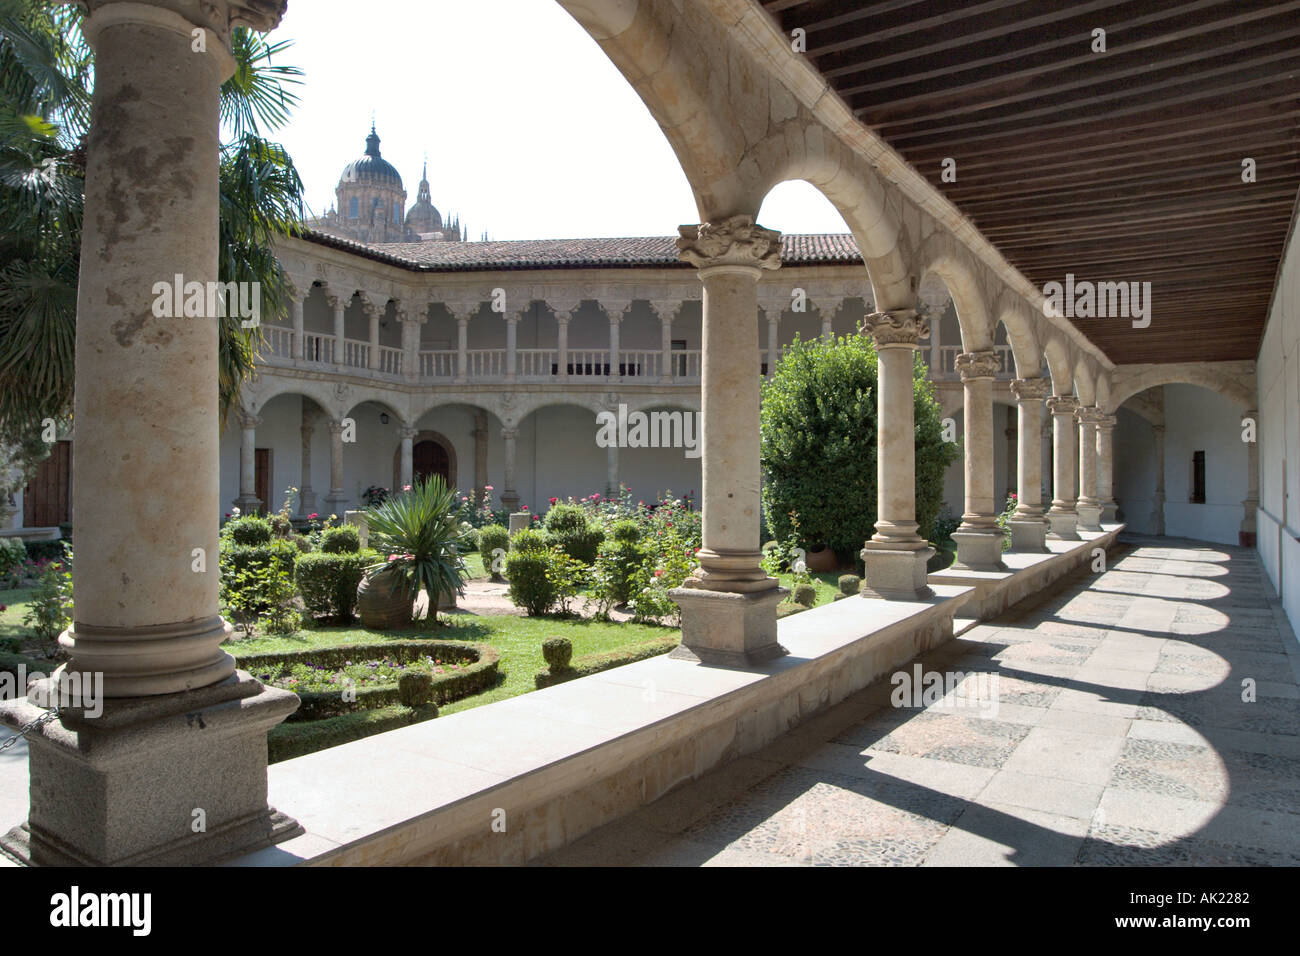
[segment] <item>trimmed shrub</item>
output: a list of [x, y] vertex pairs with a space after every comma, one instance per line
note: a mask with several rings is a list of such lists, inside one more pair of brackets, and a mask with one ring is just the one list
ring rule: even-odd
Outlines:
[[314, 614], [327, 615], [343, 623], [349, 623], [354, 617], [357, 589], [366, 567], [382, 560], [378, 552], [367, 550], [353, 553], [313, 552], [299, 555], [294, 566], [295, 582], [307, 610]]
[[398, 699], [402, 705], [412, 708], [421, 707], [429, 703], [433, 696], [433, 675], [425, 672], [407, 671], [398, 678]]
[[538, 672], [534, 679], [535, 686], [539, 689], [559, 683], [671, 652], [680, 644], [680, 635], [672, 634], [667, 636], [623, 647], [610, 651], [580, 656], [572, 661], [571, 666], [560, 670], [549, 668]]
[[510, 539], [507, 528], [498, 524], [489, 524], [479, 529], [479, 550], [486, 564], [490, 563], [493, 556], [493, 551], [499, 548], [503, 551], [509, 549]]
[[588, 522], [587, 514], [584, 509], [578, 505], [565, 503], [557, 503], [548, 510], [543, 521], [544, 528], [549, 532], [572, 531], [586, 529]]
[[271, 524], [267, 519], [253, 515], [230, 520], [223, 528], [223, 532], [237, 545], [246, 546], [265, 545], [271, 541], [273, 534], [273, 529]]
[[546, 551], [548, 547], [546, 536], [539, 530], [531, 528], [525, 528], [516, 532], [514, 536], [510, 539], [509, 550], [515, 552]]
[[229, 605], [242, 613], [258, 616], [270, 609], [276, 589], [276, 577], [281, 572], [292, 578], [299, 551], [292, 542], [282, 539], [270, 540], [268, 523], [262, 522], [268, 532], [267, 543], [248, 545], [224, 542], [219, 558], [222, 597]]
[[61, 560], [64, 556], [64, 546], [67, 542], [63, 540], [43, 540], [27, 542], [25, 544], [27, 558], [34, 562], [54, 560]]
[[645, 549], [635, 541], [614, 539], [605, 541], [598, 549], [595, 565], [595, 582], [600, 595], [612, 605], [626, 604], [635, 593], [637, 575], [646, 559]]
[[548, 575], [551, 563], [549, 551], [514, 551], [507, 556], [505, 574], [510, 584], [509, 597], [514, 604], [524, 608], [529, 616], [537, 616], [545, 614], [554, 606], [557, 596], [555, 584]]
[[568, 669], [573, 650], [572, 643], [568, 638], [556, 637], [544, 641], [542, 645], [543, 656], [552, 672]]
[[603, 530], [595, 526], [585, 526], [577, 529], [565, 529], [548, 532], [547, 539], [551, 547], [559, 549], [575, 560], [590, 566], [596, 561], [598, 550], [605, 537]]
[[816, 601], [816, 588], [810, 584], [800, 584], [795, 586], [793, 598], [796, 603], [806, 608], [812, 607]]
[[608, 530], [607, 540], [618, 542], [639, 542], [642, 536], [642, 527], [633, 519], [623, 519], [613, 523]]
[[277, 512], [270, 515], [267, 519], [271, 527], [274, 536], [284, 538], [290, 537], [293, 533], [293, 528], [292, 523], [287, 514]]
[[861, 588], [861, 577], [851, 574], [845, 574], [838, 577], [838, 586], [841, 593], [845, 595], [855, 595], [859, 593]]
[[28, 554], [27, 549], [22, 539], [17, 537], [2, 537], [0, 541], [0, 580], [7, 580], [18, 575], [23, 568]]
[[350, 525], [326, 528], [321, 535], [320, 548], [322, 552], [335, 554], [350, 553], [357, 553], [360, 549], [360, 539], [357, 529]]

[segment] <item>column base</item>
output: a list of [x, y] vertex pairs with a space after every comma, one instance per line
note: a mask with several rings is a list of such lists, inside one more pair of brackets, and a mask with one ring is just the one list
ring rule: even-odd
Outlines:
[[892, 600], [914, 601], [928, 599], [934, 595], [927, 583], [927, 562], [936, 553], [934, 548], [927, 546], [914, 550], [898, 550], [872, 547], [869, 543], [861, 552], [865, 573], [860, 593], [865, 597]]
[[[0, 851], [24, 865], [206, 865], [303, 833], [298, 823], [267, 806], [267, 732], [298, 708], [297, 695], [263, 685], [242, 671], [214, 685], [177, 694], [103, 700], [103, 712], [93, 718], [82, 708], [62, 708], [59, 718], [28, 734], [31, 801], [28, 820], [0, 838]], [[44, 712], [27, 698], [0, 703], [0, 720], [12, 727], [27, 722]]]
[[1007, 569], [1001, 558], [1005, 536], [999, 531], [954, 531], [951, 536], [957, 546], [957, 555], [952, 567], [959, 570], [982, 571], [1003, 571]]
[[298, 517], [305, 520], [307, 516], [313, 513], [317, 513], [316, 500], [316, 494], [309, 486], [300, 490], [299, 497]]
[[345, 513], [347, 509], [348, 498], [341, 493], [332, 493], [324, 498], [327, 511], [326, 517], [331, 514], [341, 518]]
[[1100, 521], [1104, 523], [1115, 523], [1119, 520], [1117, 514], [1118, 510], [1117, 503], [1113, 500], [1104, 500], [1100, 502], [1101, 510]]
[[254, 495], [241, 495], [233, 501], [233, 506], [239, 509], [240, 513], [245, 516], [258, 513], [264, 503], [259, 498]]
[[777, 641], [776, 605], [791, 592], [786, 588], [772, 587], [762, 591], [740, 593], [708, 590], [703, 588], [682, 587], [670, 591], [669, 595], [681, 608], [682, 628], [682, 644], [669, 655], [673, 658], [720, 666], [749, 667], [760, 665], [789, 653]]
[[1011, 531], [1011, 550], [1022, 553], [1047, 553], [1045, 539], [1050, 526], [1045, 518], [1030, 518], [1020, 519], [1012, 518], [1009, 522], [1009, 527]]
[[1075, 505], [1078, 518], [1076, 529], [1083, 531], [1096, 532], [1101, 532], [1100, 519], [1102, 509], [1100, 503], [1088, 503], [1081, 501]]
[[1050, 527], [1049, 536], [1055, 540], [1077, 541], [1081, 540], [1077, 532], [1077, 522], [1078, 516], [1073, 512], [1063, 512], [1054, 514], [1049, 511], [1046, 517]]
[[518, 511], [518, 506], [521, 499], [515, 491], [509, 490], [505, 490], [501, 496], [502, 507], [508, 512], [513, 513]]

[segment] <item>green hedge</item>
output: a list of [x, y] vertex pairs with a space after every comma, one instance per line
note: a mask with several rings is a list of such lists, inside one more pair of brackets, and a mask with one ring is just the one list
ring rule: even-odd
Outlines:
[[551, 557], [548, 551], [512, 551], [506, 558], [505, 575], [510, 584], [508, 594], [512, 603], [524, 608], [529, 616], [545, 615], [557, 601], [557, 586], [548, 573], [551, 567]]
[[[303, 663], [342, 668], [348, 661], [354, 662], [391, 656], [402, 663], [426, 655], [472, 663], [465, 670], [433, 676], [432, 699], [440, 705], [472, 695], [495, 685], [498, 681], [499, 652], [488, 645], [476, 643], [412, 640], [369, 644], [358, 644], [327, 648], [315, 648], [271, 654], [239, 656], [237, 647], [229, 648], [236, 658], [239, 667], [258, 677], [259, 670]], [[343, 691], [299, 692], [301, 706], [287, 721], [311, 721], [356, 711], [382, 707], [399, 702], [398, 682], [355, 689], [355, 701], [343, 701]]]
[[268, 757], [272, 764], [437, 717], [438, 709], [435, 705], [413, 709], [397, 704], [372, 710], [352, 712], [316, 721], [284, 723], [272, 728], [268, 734]]
[[333, 554], [356, 553], [360, 551], [360, 538], [356, 528], [351, 525], [328, 528], [323, 531], [320, 542], [320, 551]]
[[307, 609], [314, 614], [328, 615], [344, 624], [350, 622], [354, 615], [357, 591], [365, 568], [383, 560], [377, 551], [367, 550], [354, 553], [335, 553], [315, 552], [299, 555], [294, 566], [295, 582]]
[[553, 674], [549, 667], [535, 674], [535, 685], [539, 689], [620, 666], [671, 652], [680, 644], [680, 634], [673, 634], [609, 651], [581, 656], [572, 661], [570, 667]]
[[576, 529], [565, 528], [547, 532], [548, 543], [553, 547], [563, 551], [574, 559], [588, 565], [595, 564], [598, 550], [605, 538], [604, 531], [594, 525]]

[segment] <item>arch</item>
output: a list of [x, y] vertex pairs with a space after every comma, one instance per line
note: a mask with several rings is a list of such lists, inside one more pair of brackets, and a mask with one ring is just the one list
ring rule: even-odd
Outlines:
[[[448, 472], [446, 479], [449, 488], [458, 488], [458, 460], [454, 444], [448, 437], [437, 431], [422, 428], [412, 439], [413, 451], [421, 442], [432, 442], [441, 447], [446, 456]], [[401, 442], [400, 439], [394, 450], [393, 461], [393, 488], [398, 489], [401, 484]]]
[[1107, 411], [1112, 413], [1134, 395], [1153, 387], [1169, 384], [1186, 384], [1197, 385], [1218, 393], [1240, 406], [1243, 411], [1254, 409], [1257, 402], [1253, 362], [1233, 362], [1214, 365], [1192, 363], [1127, 365], [1119, 366], [1112, 373], [1112, 380]]
[[964, 350], [968, 352], [990, 350], [993, 346], [993, 329], [975, 269], [968, 260], [968, 255], [947, 232], [935, 231], [918, 248], [914, 257], [914, 269], [920, 281], [932, 274], [942, 280], [952, 299], [957, 316]]
[[277, 374], [267, 375], [260, 372], [255, 377], [245, 382], [240, 392], [240, 409], [254, 415], [273, 399], [286, 394], [297, 394], [312, 400], [330, 417], [343, 417], [337, 413], [336, 383], [322, 380], [284, 377]]
[[1044, 355], [1052, 382], [1052, 393], [1059, 396], [1067, 396], [1073, 394], [1073, 375], [1071, 368], [1069, 349], [1062, 337], [1054, 335], [1048, 341], [1044, 349]]
[[1017, 376], [1022, 379], [1039, 376], [1044, 356], [1040, 348], [1029, 308], [1023, 300], [1008, 289], [1004, 289], [997, 305], [995, 325], [1000, 324], [1005, 327], [1015, 362]]
[[1095, 387], [1095, 404], [1099, 409], [1106, 410], [1110, 405], [1110, 392], [1111, 392], [1109, 376], [1103, 372], [1099, 372], [1096, 378]]
[[395, 416], [398, 425], [404, 425], [408, 424], [406, 417], [391, 401], [387, 396], [380, 394], [365, 394], [355, 397], [349, 396], [345, 401], [345, 409], [340, 417], [352, 417], [353, 413], [362, 405], [368, 403], [375, 404]]
[[1095, 390], [1093, 374], [1090, 364], [1083, 356], [1079, 356], [1075, 362], [1074, 369], [1075, 392], [1082, 406], [1091, 406], [1095, 404]]

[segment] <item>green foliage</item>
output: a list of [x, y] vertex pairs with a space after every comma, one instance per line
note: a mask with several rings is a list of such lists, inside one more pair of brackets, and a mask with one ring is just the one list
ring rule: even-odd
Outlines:
[[1010, 523], [1014, 516], [1018, 505], [1018, 495], [1013, 492], [1008, 495], [1002, 512], [997, 516], [997, 523], [1003, 534], [1002, 551], [1010, 549], [1012, 541]]
[[340, 623], [350, 622], [354, 616], [357, 590], [366, 568], [379, 560], [378, 552], [367, 550], [353, 553], [312, 552], [298, 555], [294, 568], [294, 578], [305, 607], [313, 614], [326, 615]]
[[71, 548], [65, 547], [65, 558], [61, 561], [53, 561], [47, 564], [39, 575], [37, 586], [23, 620], [24, 625], [31, 627], [37, 639], [53, 645], [62, 631], [71, 623], [73, 611], [71, 564], [72, 560]]
[[855, 595], [861, 592], [861, 577], [851, 574], [845, 574], [838, 577], [838, 586], [841, 593], [845, 595]]
[[370, 544], [391, 560], [371, 566], [367, 573], [373, 576], [382, 573], [395, 585], [402, 581], [413, 596], [423, 588], [429, 595], [431, 609], [436, 607], [438, 595], [464, 594], [465, 566], [462, 553], [469, 545], [467, 534], [461, 529], [462, 507], [459, 495], [437, 474], [425, 480], [417, 480], [411, 490], [391, 495], [377, 506], [367, 510]]
[[816, 588], [811, 584], [804, 583], [796, 585], [794, 589], [793, 599], [797, 604], [810, 609], [816, 602]]
[[[232, 537], [222, 537], [220, 558], [220, 597], [237, 622], [248, 634], [258, 622], [270, 633], [286, 633], [296, 628], [298, 617], [292, 605], [297, 592], [294, 583], [294, 565], [299, 552], [293, 542], [285, 539], [270, 539], [268, 534], [268, 542], [259, 544], [237, 544]], [[269, 533], [269, 523], [262, 522]]]
[[695, 566], [695, 554], [699, 546], [679, 528], [677, 522], [666, 522], [655, 533], [646, 537], [643, 542], [646, 557], [634, 578], [633, 595], [629, 603], [636, 621], [661, 621], [676, 625], [680, 619], [680, 609], [667, 592], [680, 586]]
[[[802, 524], [801, 546], [809, 550], [821, 544], [843, 555], [855, 553], [874, 532], [877, 502], [877, 356], [869, 338], [856, 336], [837, 340], [834, 344], [794, 342], [771, 380], [764, 384], [761, 417], [763, 483], [763, 505], [774, 537], [783, 541], [792, 533], [791, 514], [797, 514]], [[959, 455], [955, 446], [942, 440], [940, 416], [924, 366], [918, 360], [914, 365], [913, 391], [916, 443], [916, 512], [921, 535], [927, 535], [942, 502], [944, 470]]]
[[429, 703], [433, 696], [433, 676], [427, 672], [407, 670], [398, 678], [398, 699], [405, 707], [416, 708], [421, 707]]
[[485, 569], [489, 571], [494, 578], [499, 578], [502, 568], [496, 560], [498, 556], [495, 552], [500, 551], [503, 555], [509, 549], [510, 539], [507, 528], [499, 524], [489, 524], [478, 528], [479, 540], [479, 551], [483, 559]]
[[523, 528], [518, 531], [509, 540], [509, 550], [523, 552], [530, 551], [544, 551], [548, 550], [547, 536], [540, 530], [533, 528]]
[[557, 597], [556, 586], [548, 574], [551, 566], [551, 553], [546, 551], [515, 551], [509, 553], [506, 559], [505, 572], [510, 585], [509, 594], [511, 601], [516, 605], [524, 608], [529, 616], [545, 615], [555, 605]]
[[642, 538], [642, 529], [639, 523], [633, 519], [621, 519], [614, 522], [609, 526], [606, 541], [629, 542], [635, 543]]
[[320, 548], [321, 552], [338, 554], [347, 553], [356, 553], [360, 551], [360, 539], [357, 529], [349, 524], [325, 529], [321, 536]]
[[556, 602], [560, 613], [569, 614], [572, 610], [571, 603], [589, 582], [589, 566], [571, 557], [562, 551], [553, 549], [548, 556], [547, 578], [554, 588]]
[[27, 559], [27, 549], [22, 539], [17, 537], [2, 537], [0, 541], [0, 581], [7, 582], [14, 580], [21, 574]]
[[608, 651], [583, 655], [573, 660], [569, 666], [561, 669], [550, 667], [534, 675], [534, 684], [539, 689], [569, 680], [610, 669], [671, 652], [680, 644], [680, 635], [674, 634], [628, 645]]
[[593, 580], [598, 600], [606, 602], [611, 606], [624, 604], [632, 598], [636, 582], [636, 577], [646, 559], [646, 550], [634, 540], [612, 539], [604, 542], [598, 550], [596, 563], [593, 569]]
[[273, 526], [268, 519], [255, 515], [250, 515], [232, 519], [227, 522], [222, 530], [223, 535], [229, 538], [235, 545], [250, 546], [268, 544], [273, 538]]
[[580, 505], [565, 503], [557, 503], [552, 505], [547, 512], [543, 521], [543, 526], [547, 532], [574, 531], [584, 529], [588, 526], [588, 517], [586, 512]]
[[954, 515], [948, 506], [944, 505], [939, 511], [932, 524], [928, 540], [937, 544], [942, 544], [946, 542], [951, 542], [951, 534], [957, 530], [961, 523], [961, 518]]
[[568, 669], [572, 658], [573, 646], [569, 639], [561, 637], [555, 637], [546, 640], [542, 644], [543, 657], [552, 672]]
[[592, 524], [577, 528], [564, 528], [547, 532], [547, 539], [550, 546], [563, 552], [575, 560], [589, 566], [595, 562], [598, 550], [605, 537], [604, 531], [598, 526]]

